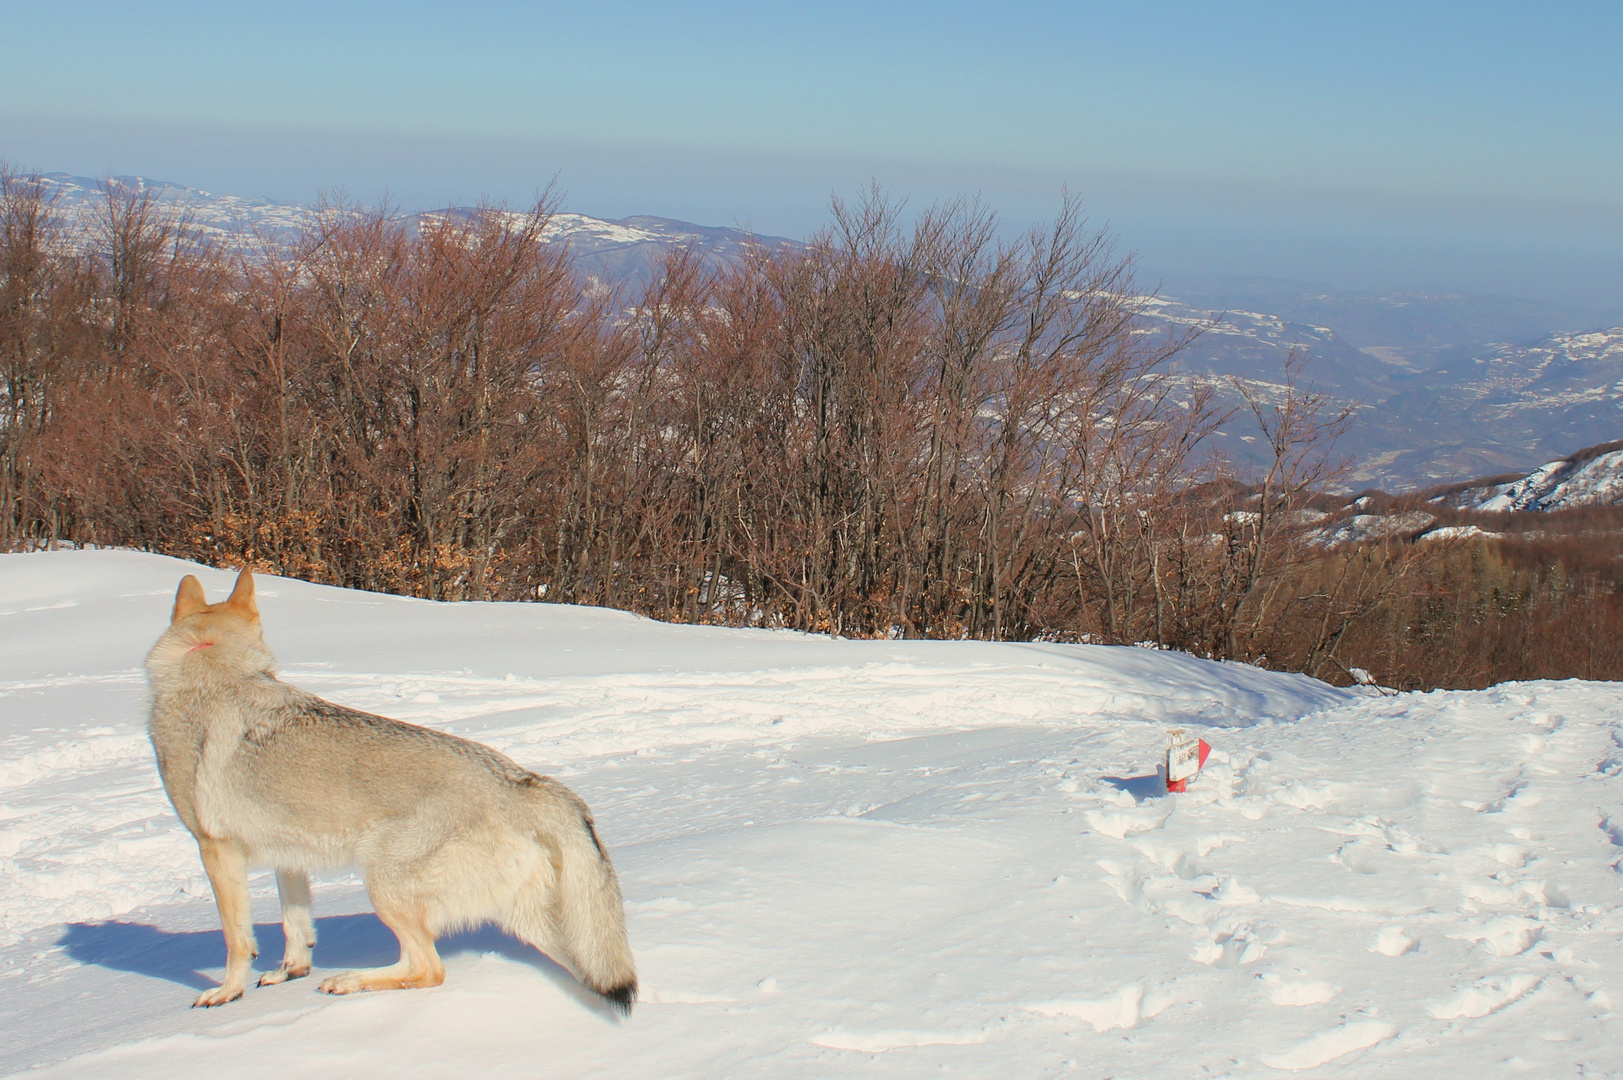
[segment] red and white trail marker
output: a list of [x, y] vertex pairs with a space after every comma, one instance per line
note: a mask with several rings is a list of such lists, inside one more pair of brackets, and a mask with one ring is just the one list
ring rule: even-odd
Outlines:
[[1167, 736], [1166, 775], [1168, 792], [1187, 792], [1187, 781], [1200, 773], [1212, 748], [1202, 739], [1191, 737], [1182, 729], [1168, 729]]

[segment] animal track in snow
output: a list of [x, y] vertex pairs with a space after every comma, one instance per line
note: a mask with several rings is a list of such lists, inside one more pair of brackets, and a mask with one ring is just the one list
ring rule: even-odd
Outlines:
[[1499, 957], [1515, 956], [1525, 952], [1541, 939], [1544, 926], [1535, 920], [1512, 915], [1503, 915], [1491, 919], [1480, 928], [1469, 929], [1449, 936], [1461, 940], [1481, 942], [1492, 955]]
[[1543, 799], [1542, 793], [1532, 789], [1526, 778], [1519, 778], [1504, 796], [1488, 804], [1476, 808], [1480, 812], [1494, 814], [1526, 810], [1538, 805]]
[[1471, 986], [1462, 990], [1446, 1002], [1429, 1006], [1432, 1017], [1445, 1020], [1463, 1018], [1472, 1019], [1483, 1017], [1525, 996], [1536, 988], [1542, 981], [1536, 974], [1514, 974], [1478, 980]]
[[1552, 734], [1561, 729], [1565, 723], [1565, 716], [1540, 711], [1532, 713], [1527, 716], [1528, 721], [1542, 729], [1548, 734]]
[[1256, 938], [1252, 926], [1247, 923], [1232, 923], [1225, 927], [1215, 927], [1205, 940], [1198, 942], [1190, 955], [1190, 959], [1206, 965], [1227, 968], [1237, 967], [1260, 960], [1267, 950], [1266, 946]]
[[1193, 865], [1189, 851], [1183, 845], [1172, 843], [1136, 842], [1132, 845], [1147, 858], [1169, 873], [1185, 881], [1199, 876], [1199, 872]]
[[1395, 1035], [1397, 1031], [1395, 1025], [1375, 1020], [1359, 1020], [1320, 1032], [1280, 1054], [1259, 1057], [1261, 1063], [1272, 1068], [1291, 1071], [1313, 1068], [1350, 1053], [1370, 1047]]
[[1276, 801], [1301, 810], [1318, 811], [1333, 807], [1339, 804], [1346, 793], [1347, 785], [1334, 783], [1312, 784], [1298, 782], [1275, 790], [1272, 796]]
[[1145, 878], [1132, 865], [1114, 860], [1100, 859], [1095, 862], [1106, 873], [1106, 882], [1124, 902], [1146, 913], [1150, 913], [1157, 909], [1150, 902], [1145, 891]]
[[1419, 939], [1409, 934], [1402, 926], [1393, 925], [1382, 928], [1378, 935], [1373, 950], [1385, 956], [1394, 958], [1412, 951], [1418, 947]]
[[1065, 1000], [1024, 1006], [1025, 1010], [1049, 1017], [1069, 1017], [1083, 1020], [1100, 1032], [1116, 1029], [1130, 1029], [1157, 1015], [1175, 1002], [1175, 998], [1163, 987], [1147, 991], [1141, 983], [1129, 983], [1105, 998], [1093, 1000]]
[[1501, 907], [1530, 905], [1554, 908], [1566, 908], [1571, 903], [1561, 888], [1544, 880], [1507, 880], [1500, 874], [1488, 882], [1475, 882], [1464, 886], [1464, 893], [1467, 899], [1482, 904]]
[[1165, 813], [1135, 813], [1113, 810], [1089, 810], [1085, 816], [1089, 826], [1101, 834], [1119, 839], [1142, 834], [1162, 827], [1169, 815]]
[[1322, 980], [1287, 980], [1276, 973], [1264, 973], [1256, 977], [1266, 988], [1270, 1000], [1273, 1004], [1286, 1007], [1310, 1006], [1328, 1002], [1340, 992], [1340, 987]]
[[1226, 876], [1210, 894], [1212, 899], [1227, 906], [1236, 906], [1260, 903], [1262, 898], [1256, 890], [1240, 882], [1235, 878]]

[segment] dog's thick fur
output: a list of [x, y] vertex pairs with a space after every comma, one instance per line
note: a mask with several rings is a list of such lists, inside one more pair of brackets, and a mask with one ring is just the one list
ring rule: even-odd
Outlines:
[[146, 658], [152, 693], [150, 732], [164, 786], [181, 820], [196, 838], [217, 901], [228, 949], [224, 983], [198, 997], [195, 1006], [215, 1006], [241, 997], [256, 949], [246, 879], [250, 863], [275, 868], [287, 947], [280, 967], [259, 979], [262, 986], [308, 975], [315, 936], [310, 910], [309, 871], [348, 865], [359, 866], [378, 916], [400, 938], [401, 958], [394, 966], [336, 974], [319, 985], [327, 993], [434, 986], [445, 980], [434, 939], [447, 932], [491, 921], [567, 966], [583, 984], [629, 1011], [637, 986], [617, 878], [584, 803], [560, 782], [527, 771], [496, 751], [458, 737], [332, 704], [278, 680], [260, 629], [252, 576], [245, 568], [228, 600], [209, 606], [198, 578], [187, 575], [180, 584], [169, 627]]

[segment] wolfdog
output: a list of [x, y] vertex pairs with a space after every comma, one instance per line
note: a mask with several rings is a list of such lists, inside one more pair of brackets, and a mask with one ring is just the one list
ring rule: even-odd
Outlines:
[[217, 1006], [241, 997], [256, 949], [247, 883], [251, 863], [275, 869], [286, 944], [282, 963], [257, 981], [261, 987], [309, 975], [315, 934], [310, 905], [310, 870], [358, 865], [378, 917], [399, 938], [400, 960], [393, 966], [335, 974], [318, 985], [327, 994], [437, 986], [446, 977], [434, 940], [443, 933], [491, 921], [562, 963], [585, 985], [628, 1013], [637, 987], [617, 878], [585, 804], [561, 782], [526, 770], [493, 749], [455, 736], [333, 704], [279, 680], [263, 638], [251, 574], [245, 567], [227, 601], [209, 605], [199, 579], [189, 574], [180, 582], [169, 627], [146, 657], [152, 695], [149, 730], [164, 787], [181, 821], [196, 838], [221, 917], [228, 954], [224, 983], [198, 997], [193, 1006]]

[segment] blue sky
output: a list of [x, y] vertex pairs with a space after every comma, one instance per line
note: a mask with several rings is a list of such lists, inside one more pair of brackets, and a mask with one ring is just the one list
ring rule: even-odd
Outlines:
[[337, 186], [368, 200], [390, 191], [406, 207], [468, 202], [483, 194], [521, 202], [556, 174], [572, 209], [609, 217], [644, 212], [799, 236], [821, 222], [829, 195], [875, 179], [916, 206], [955, 192], [979, 192], [1014, 225], [1051, 213], [1063, 184], [1080, 193], [1154, 274], [1262, 274], [1367, 288], [1427, 286], [1518, 293], [1623, 308], [1623, 3], [1200, 3], [440, 4], [0, 3], [0, 155], [27, 169], [136, 172], [222, 191], [300, 201]]

